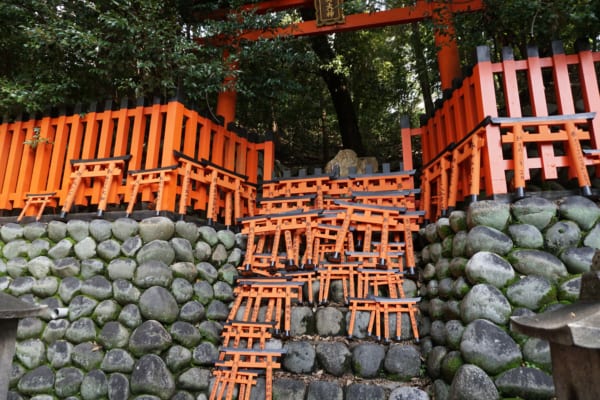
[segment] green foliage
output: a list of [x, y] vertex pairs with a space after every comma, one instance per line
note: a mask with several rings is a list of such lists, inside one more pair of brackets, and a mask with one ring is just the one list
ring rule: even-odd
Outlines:
[[[338, 123], [329, 92], [319, 72], [326, 69], [344, 74], [351, 94], [365, 148], [381, 162], [397, 162], [401, 153], [399, 117], [409, 115], [413, 126], [419, 126], [419, 115], [431, 99], [440, 97], [436, 53], [433, 37], [434, 27], [431, 21], [332, 35], [327, 38], [335, 54], [331, 61], [321, 64], [304, 37], [250, 42], [237, 40], [243, 32], [256, 29], [269, 29], [299, 21], [299, 12], [282, 12], [259, 15], [250, 9], [218, 18], [209, 18], [219, 11], [257, 2], [245, 0], [84, 0], [4, 0], [0, 5], [0, 95], [0, 115], [40, 112], [52, 106], [114, 99], [160, 96], [166, 99], [183, 91], [189, 104], [214, 110], [216, 98], [226, 76], [233, 76], [238, 96], [237, 118], [244, 127], [258, 131], [276, 130], [279, 158], [290, 165], [323, 165], [341, 146]], [[553, 39], [562, 39], [568, 52], [577, 37], [592, 37], [592, 46], [598, 47], [600, 32], [600, 2], [596, 0], [485, 0], [485, 11], [455, 15], [456, 32], [464, 65], [472, 63], [471, 55], [476, 45], [488, 44], [497, 56], [504, 45], [514, 47], [516, 57], [522, 57], [529, 43], [537, 43], [544, 55]], [[374, 12], [415, 3], [403, 0], [344, 0], [344, 13]], [[419, 139], [414, 139], [415, 154], [419, 152]]]
[[477, 45], [487, 44], [491, 46], [494, 54], [499, 55], [503, 46], [508, 46], [514, 49], [516, 57], [525, 57], [527, 45], [539, 46], [541, 55], [548, 54], [553, 40], [563, 40], [566, 50], [571, 50], [576, 38], [590, 38], [594, 48], [598, 48], [600, 41], [600, 2], [592, 0], [484, 0], [485, 6], [484, 10], [478, 13], [464, 14], [456, 17], [457, 34], [467, 60], [470, 56], [469, 52]]

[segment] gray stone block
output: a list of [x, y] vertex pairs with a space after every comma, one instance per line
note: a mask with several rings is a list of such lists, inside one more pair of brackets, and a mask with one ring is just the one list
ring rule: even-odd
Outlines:
[[466, 323], [482, 318], [500, 324], [507, 324], [512, 310], [510, 303], [502, 293], [496, 287], [486, 284], [478, 284], [473, 287], [462, 300], [460, 308], [462, 320]]
[[98, 335], [98, 342], [106, 349], [121, 348], [126, 347], [129, 341], [130, 337], [130, 331], [124, 326], [120, 323], [116, 321], [109, 321], [103, 326]]
[[381, 368], [382, 368], [385, 357], [385, 350], [384, 346], [373, 343], [361, 343], [352, 349], [352, 364], [354, 372], [357, 375], [364, 378], [373, 378], [377, 376]]
[[319, 308], [315, 314], [317, 335], [326, 336], [337, 336], [345, 334], [345, 324], [346, 326], [344, 315], [337, 307], [325, 307], [323, 308]]
[[181, 304], [191, 300], [194, 294], [194, 290], [192, 284], [187, 280], [183, 278], [175, 277], [171, 285], [170, 291], [178, 304]]
[[498, 400], [500, 396], [496, 387], [490, 377], [480, 368], [475, 365], [465, 364], [459, 368], [450, 387], [449, 399], [478, 400], [484, 399], [489, 400]]
[[85, 375], [81, 384], [80, 393], [83, 400], [98, 400], [106, 398], [108, 393], [108, 380], [106, 374], [101, 370], [97, 369], [89, 372]]
[[92, 258], [96, 256], [96, 247], [97, 245], [93, 238], [89, 237], [85, 237], [79, 241], [74, 245], [73, 249], [75, 254], [79, 259], [84, 260]]
[[192, 351], [185, 347], [177, 345], [172, 345], [167, 351], [164, 357], [165, 362], [170, 370], [174, 373], [178, 372], [184, 368], [190, 365], [192, 358]]
[[111, 282], [108, 281], [104, 276], [100, 275], [96, 275], [82, 282], [81, 293], [90, 297], [97, 300], [105, 300], [111, 298], [113, 294]]
[[175, 380], [163, 361], [159, 356], [152, 354], [148, 354], [141, 357], [136, 363], [130, 378], [130, 385], [132, 394], [147, 394], [154, 395], [164, 400], [169, 399], [175, 392]]
[[110, 239], [112, 235], [112, 228], [113, 224], [109, 221], [101, 219], [95, 219], [90, 222], [88, 227], [91, 237], [94, 238], [97, 242], [101, 242]]
[[61, 369], [56, 372], [55, 385], [55, 394], [61, 398], [77, 395], [80, 391], [80, 387], [83, 380], [84, 374], [80, 369], [72, 367], [66, 367]]
[[197, 277], [198, 272], [194, 263], [192, 262], [185, 262], [181, 261], [183, 262], [178, 262], [171, 265], [170, 267], [173, 271], [174, 277], [184, 279], [193, 284]]
[[320, 366], [329, 374], [336, 376], [341, 376], [351, 370], [351, 366], [352, 354], [349, 350], [346, 345], [341, 342], [321, 342], [316, 345], [315, 351], [317, 360]]
[[104, 358], [105, 352], [101, 348], [101, 347], [92, 342], [84, 342], [74, 346], [71, 355], [71, 359], [74, 365], [79, 367], [86, 371], [90, 371], [99, 367]]
[[92, 316], [94, 320], [98, 326], [102, 326], [108, 322], [117, 320], [119, 314], [121, 310], [121, 308], [117, 302], [112, 299], [108, 299], [110, 300], [105, 300], [99, 303], [94, 310]]
[[54, 385], [55, 379], [54, 373], [47, 365], [42, 365], [24, 374], [22, 378], [20, 379], [17, 387], [20, 393], [27, 395], [32, 395], [50, 393]]
[[491, 375], [495, 375], [519, 365], [522, 360], [522, 356], [520, 348], [506, 332], [491, 322], [485, 320], [479, 319], [470, 323], [466, 328], [463, 334], [460, 348], [463, 357], [467, 363], [476, 365]]
[[158, 239], [147, 243], [136, 253], [136, 261], [141, 265], [149, 261], [159, 261], [168, 266], [174, 262], [176, 254], [174, 249], [167, 240], [158, 240]]
[[154, 240], [169, 240], [173, 235], [175, 231], [174, 223], [169, 218], [157, 216], [145, 219], [138, 223], [138, 232], [144, 243], [148, 243]]
[[304, 400], [307, 388], [305, 383], [299, 380], [293, 379], [281, 378], [273, 379], [273, 399], [300, 400]]
[[466, 254], [471, 256], [481, 251], [487, 251], [501, 255], [506, 255], [513, 247], [513, 243], [509, 236], [502, 232], [501, 230], [488, 226], [479, 225], [472, 228], [467, 235]]
[[66, 226], [68, 235], [77, 242], [89, 237], [89, 222], [84, 220], [76, 219], [72, 219], [67, 222]]
[[551, 376], [544, 372], [538, 369], [525, 367], [518, 367], [500, 374], [495, 381], [496, 386], [502, 395], [506, 397], [516, 397], [534, 400], [550, 399], [555, 395], [554, 384]]
[[134, 357], [125, 350], [120, 348], [116, 348], [108, 351], [105, 355], [100, 366], [101, 370], [108, 373], [118, 372], [127, 373], [131, 373], [133, 369], [135, 362]]
[[430, 400], [429, 395], [424, 391], [420, 389], [412, 387], [400, 387], [393, 390], [390, 395], [389, 400]]
[[85, 317], [74, 321], [71, 324], [67, 329], [64, 337], [73, 343], [80, 343], [88, 341], [92, 341], [96, 339], [96, 326], [93, 320], [89, 318]]
[[130, 238], [135, 236], [138, 232], [138, 223], [136, 220], [128, 218], [119, 218], [112, 222], [112, 234], [119, 240], [123, 242]]
[[115, 400], [130, 399], [130, 393], [129, 380], [127, 376], [123, 374], [119, 373], [110, 374], [108, 381], [108, 400]]
[[288, 342], [283, 346], [286, 352], [282, 361], [282, 368], [293, 373], [309, 373], [313, 371], [315, 367], [316, 353], [314, 346], [310, 342], [302, 341], [295, 342]]
[[113, 239], [106, 240], [100, 241], [96, 247], [96, 252], [100, 258], [108, 262], [109, 262], [115, 259], [120, 255], [121, 251], [121, 244], [117, 241]]
[[170, 287], [173, 280], [173, 273], [166, 263], [159, 260], [148, 260], [139, 265], [135, 271], [133, 283], [140, 288], [148, 288], [154, 286], [160, 286], [166, 288]]
[[306, 400], [320, 400], [324, 399], [335, 400], [343, 400], [343, 389], [337, 382], [319, 381], [312, 381], [308, 386]]
[[126, 305], [132, 303], [137, 303], [141, 295], [140, 290], [129, 281], [124, 279], [118, 279], [112, 282], [113, 299], [122, 305]]
[[421, 361], [421, 355], [417, 347], [410, 345], [391, 345], [388, 349], [385, 357], [384, 364], [385, 371], [392, 375], [392, 378], [403, 381], [410, 381], [411, 379], [419, 377], [422, 364]]

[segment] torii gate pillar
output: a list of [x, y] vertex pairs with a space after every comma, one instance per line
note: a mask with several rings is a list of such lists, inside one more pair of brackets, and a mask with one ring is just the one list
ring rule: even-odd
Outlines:
[[[225, 77], [222, 90], [219, 94], [217, 100], [217, 115], [223, 117], [224, 121], [224, 126], [226, 127], [228, 123], [233, 122], [235, 119], [237, 95], [237, 91], [235, 89], [235, 81], [236, 79], [234, 75], [229, 75]], [[237, 65], [235, 62], [231, 63], [229, 51], [226, 50], [223, 55], [223, 59], [229, 64], [231, 70], [235, 69]]]
[[455, 36], [455, 30], [453, 20], [453, 13], [447, 4], [437, 3], [439, 7], [433, 15], [434, 27], [435, 31], [434, 35], [437, 52], [438, 65], [440, 76], [441, 90], [452, 89], [452, 83], [454, 79], [460, 79], [462, 76], [458, 46]]
[[232, 85], [235, 78], [229, 77], [225, 79], [224, 85], [225, 89], [219, 93], [217, 101], [217, 115], [223, 117], [224, 121], [224, 126], [227, 126], [227, 124], [235, 120], [236, 107], [237, 93], [234, 89], [228, 89], [229, 86]]

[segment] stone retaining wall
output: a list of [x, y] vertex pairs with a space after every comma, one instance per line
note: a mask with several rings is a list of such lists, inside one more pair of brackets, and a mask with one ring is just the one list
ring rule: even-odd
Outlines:
[[424, 315], [422, 329], [430, 336], [424, 340], [422, 348], [428, 376], [434, 380], [431, 391], [435, 399], [497, 399], [502, 398], [551, 399], [554, 393], [549, 345], [546, 341], [521, 335], [510, 330], [510, 316], [535, 314], [573, 302], [578, 298], [581, 272], [589, 271], [594, 253], [600, 248], [600, 208], [588, 198], [573, 196], [553, 202], [537, 197], [526, 198], [511, 204], [489, 201], [473, 203], [466, 213], [458, 210], [421, 230], [421, 234], [428, 242], [421, 253], [422, 264], [421, 309]]
[[[192, 399], [207, 399], [210, 390], [212, 362], [217, 358], [222, 324], [227, 318], [233, 297], [233, 287], [245, 245], [242, 237], [229, 231], [156, 217], [137, 222], [131, 219], [103, 220], [18, 224], [10, 223], [0, 227], [0, 289], [29, 302], [48, 305], [48, 311], [41, 318], [26, 318], [19, 322], [17, 348], [11, 373], [9, 399]], [[345, 341], [348, 310], [336, 307], [312, 307], [299, 305], [293, 308], [292, 340], [271, 340], [268, 346], [285, 347], [288, 353], [282, 360], [283, 367], [274, 380], [274, 399], [312, 399], [328, 397], [351, 400], [373, 399], [428, 398], [426, 394], [409, 381], [421, 376], [423, 368], [419, 348], [412, 345], [385, 345], [367, 341]], [[252, 400], [264, 399], [264, 379], [252, 392]], [[357, 323], [357, 335], [364, 338], [367, 321], [363, 316]], [[66, 316], [51, 319], [51, 310], [64, 310]], [[416, 285], [407, 281], [406, 292], [416, 295]], [[341, 288], [333, 284], [332, 297], [336, 299]], [[411, 333], [403, 328], [403, 334], [408, 340]]]
[[[423, 295], [419, 328], [423, 340], [418, 346], [413, 343], [407, 318], [402, 321], [401, 343], [383, 344], [366, 337], [368, 314], [359, 313], [354, 331], [357, 339], [347, 340], [348, 309], [334, 304], [318, 307], [303, 305], [293, 307], [291, 339], [273, 339], [268, 345], [288, 350], [273, 381], [274, 399], [400, 400], [491, 399], [508, 398], [551, 399], [553, 391], [548, 343], [510, 332], [509, 316], [537, 313], [578, 299], [580, 274], [588, 269], [596, 249], [600, 249], [600, 209], [588, 199], [574, 196], [555, 203], [533, 196], [510, 205], [486, 200], [473, 204], [466, 213], [458, 211], [423, 228], [420, 234], [426, 243], [420, 254], [420, 282], [405, 281], [406, 296]], [[40, 318], [26, 318], [19, 323], [17, 348], [10, 379], [9, 399], [207, 399], [210, 390], [212, 361], [217, 358], [222, 324], [228, 316], [235, 281], [245, 246], [244, 238], [229, 231], [158, 217], [138, 222], [130, 219], [11, 224], [0, 227], [0, 289], [24, 300], [48, 305], [48, 312]], [[329, 299], [339, 303], [342, 297], [341, 285], [334, 283]], [[264, 399], [264, 380], [251, 392], [254, 400]], [[53, 309], [67, 309], [67, 316], [51, 319]]]

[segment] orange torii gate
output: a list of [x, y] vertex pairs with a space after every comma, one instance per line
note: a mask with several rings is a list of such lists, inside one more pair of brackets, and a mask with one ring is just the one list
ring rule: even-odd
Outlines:
[[[256, 30], [243, 33], [235, 40], [251, 40], [266, 39], [284, 36], [307, 36], [342, 32], [416, 22], [431, 18], [440, 29], [435, 32], [435, 43], [438, 48], [438, 62], [442, 89], [452, 89], [452, 81], [457, 78], [461, 78], [461, 71], [459, 54], [454, 32], [453, 15], [457, 13], [471, 12], [483, 9], [483, 0], [465, 0], [460, 2], [437, 0], [432, 1], [418, 0], [414, 5], [402, 7], [396, 7], [380, 11], [354, 14], [343, 16], [341, 9], [344, 0], [268, 0], [255, 3], [247, 4], [236, 10], [221, 9], [207, 16], [198, 16], [198, 18], [222, 18], [231, 13], [253, 11], [259, 14], [309, 7], [315, 7], [317, 12], [317, 19], [305, 21], [292, 25], [266, 30]], [[225, 123], [235, 120], [236, 94], [234, 90], [227, 89], [220, 93], [217, 106], [217, 113], [225, 118]], [[327, 8], [335, 14], [334, 18], [327, 19], [319, 18], [319, 8]], [[226, 83], [232, 82], [229, 77]]]

